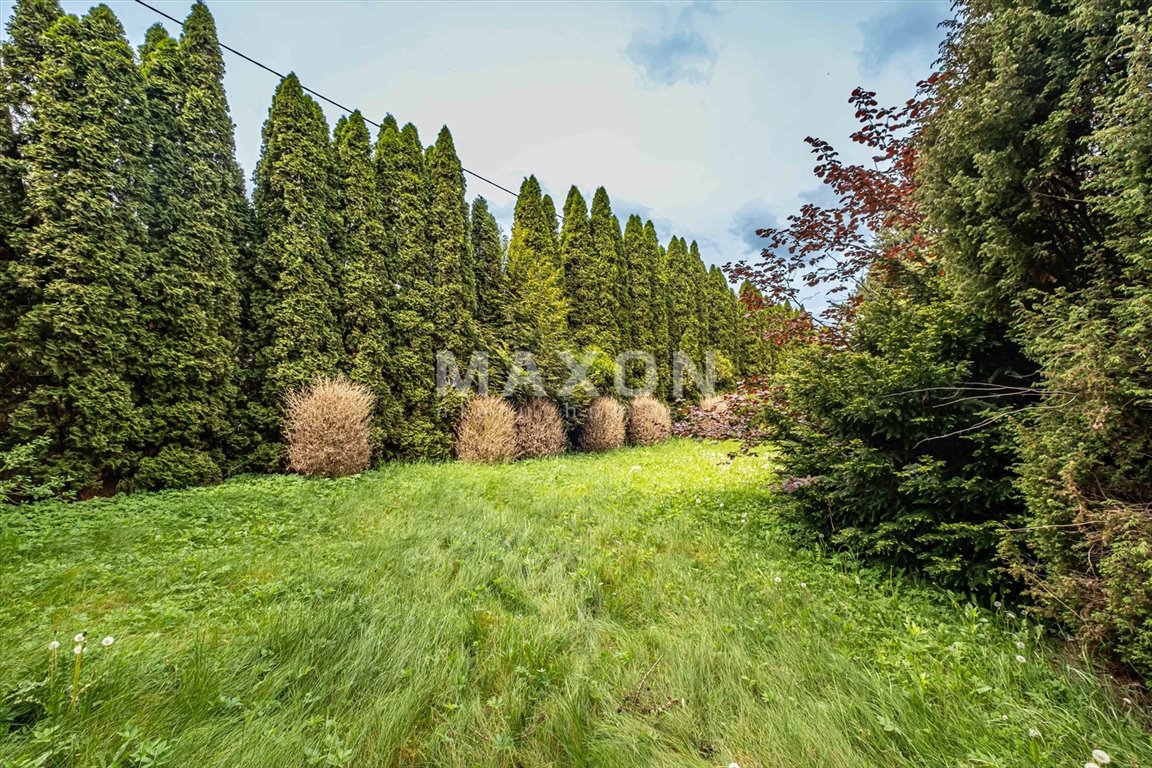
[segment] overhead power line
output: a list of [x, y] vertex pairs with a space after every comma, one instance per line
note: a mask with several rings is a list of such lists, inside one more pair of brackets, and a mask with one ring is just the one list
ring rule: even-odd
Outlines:
[[[269, 66], [217, 40], [219, 47], [282, 79], [287, 76]], [[301, 84], [302, 89], [313, 96], [347, 113], [352, 113], [354, 110], [305, 85]], [[496, 182], [466, 168], [462, 167], [462, 171], [469, 175], [518, 198], [518, 193]], [[137, 4], [150, 10], [162, 17], [179, 25], [184, 24], [181, 20], [142, 0], [133, 0]], [[379, 129], [382, 125], [365, 117], [365, 122]]]

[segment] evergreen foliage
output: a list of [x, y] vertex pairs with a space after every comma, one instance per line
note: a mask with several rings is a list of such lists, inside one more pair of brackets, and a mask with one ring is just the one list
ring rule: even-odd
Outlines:
[[[139, 397], [149, 422], [141, 469], [154, 486], [174, 486], [191, 477], [220, 476], [225, 447], [230, 442], [238, 396], [239, 289], [236, 271], [245, 230], [246, 201], [235, 156], [231, 122], [222, 83], [223, 69], [211, 15], [202, 3], [195, 4], [179, 44], [158, 26], [149, 30], [141, 57], [152, 137], [149, 156], [150, 188], [145, 209], [152, 263], [141, 310], [151, 331], [147, 375], [140, 377]], [[177, 455], [188, 457], [196, 471], [187, 474], [176, 469], [172, 481], [150, 464], [167, 450], [166, 470]]]
[[[143, 374], [147, 362], [140, 357], [148, 332], [140, 313], [139, 277], [147, 272], [139, 204], [144, 186], [148, 128], [143, 87], [133, 54], [115, 17], [106, 6], [97, 6], [81, 19], [65, 15], [37, 35], [29, 28], [20, 33], [43, 55], [34, 71], [25, 75], [37, 86], [28, 94], [30, 119], [21, 124], [21, 162], [30, 228], [19, 236], [16, 278], [28, 295], [8, 338], [18, 357], [10, 371], [20, 383], [5, 431], [10, 445], [36, 446], [38, 476], [51, 476], [76, 491], [93, 491], [116, 484], [134, 470], [146, 426], [135, 400], [134, 376]], [[21, 67], [30, 62], [17, 56]]]
[[474, 268], [477, 299], [477, 317], [483, 342], [486, 348], [491, 349], [495, 343], [503, 338], [508, 321], [508, 293], [504, 247], [499, 226], [495, 218], [490, 212], [486, 198], [478, 197], [473, 202], [470, 215], [471, 237], [471, 262]]
[[517, 201], [509, 249], [507, 269], [510, 293], [510, 325], [508, 339], [511, 350], [531, 350], [544, 377], [545, 387], [556, 387], [563, 379], [566, 370], [561, 355], [568, 348], [568, 322], [569, 302], [564, 293], [564, 277], [553, 236], [555, 217], [548, 196], [542, 194], [535, 176], [530, 176], [522, 183]]
[[288, 75], [277, 88], [263, 132], [263, 150], [255, 175], [256, 246], [253, 260], [249, 304], [252, 328], [246, 341], [254, 383], [248, 404], [254, 427], [267, 441], [253, 458], [260, 463], [276, 465], [282, 460], [279, 435], [283, 397], [309, 384], [317, 375], [336, 375], [345, 363], [340, 321], [339, 272], [333, 245], [340, 226], [336, 163], [325, 118], [318, 104], [304, 93], [296, 76]]
[[436, 413], [434, 338], [435, 287], [433, 280], [429, 226], [430, 197], [424, 153], [416, 127], [408, 123], [401, 129], [390, 114], [385, 118], [377, 140], [376, 153], [377, 176], [386, 213], [384, 229], [391, 234], [394, 263], [390, 271], [395, 281], [397, 300], [394, 318], [396, 344], [393, 360], [393, 387], [403, 406], [404, 416], [392, 455], [421, 460], [448, 458], [451, 446], [451, 433]]
[[592, 251], [599, 271], [607, 274], [611, 284], [599, 300], [603, 311], [611, 311], [612, 318], [604, 320], [607, 340], [605, 350], [613, 355], [629, 347], [631, 302], [628, 278], [628, 269], [624, 253], [623, 238], [619, 221], [612, 213], [609, 197], [604, 187], [599, 187], [594, 195], [589, 222]]
[[591, 230], [588, 210], [583, 197], [574, 185], [570, 190], [564, 208], [564, 218], [561, 242], [561, 256], [565, 269], [566, 292], [571, 302], [569, 322], [573, 344], [578, 348], [593, 347], [606, 351], [614, 351], [620, 348], [620, 335], [617, 323], [619, 311], [616, 301], [617, 267], [613, 248], [596, 248]]
[[358, 111], [338, 121], [334, 135], [334, 144], [340, 181], [340, 205], [341, 225], [336, 252], [343, 269], [342, 294], [343, 336], [350, 380], [367, 388], [373, 397], [372, 444], [378, 454], [387, 446], [397, 443], [397, 429], [404, 415], [392, 390], [392, 353], [395, 343], [393, 315], [397, 299], [389, 264], [390, 244], [384, 224], [384, 206], [373, 160], [370, 134], [362, 116]]
[[434, 343], [436, 350], [446, 350], [465, 357], [475, 349], [480, 338], [475, 319], [477, 309], [476, 276], [472, 258], [464, 176], [449, 129], [445, 126], [441, 129], [436, 142], [427, 152], [428, 183], [430, 188], [429, 235], [432, 252], [432, 268], [434, 287], [435, 336]]

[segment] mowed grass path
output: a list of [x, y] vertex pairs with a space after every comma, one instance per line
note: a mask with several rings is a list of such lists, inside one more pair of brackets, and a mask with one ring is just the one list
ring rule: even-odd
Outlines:
[[[1091, 679], [1060, 664], [1032, 627], [952, 598], [797, 548], [774, 522], [766, 459], [723, 460], [727, 447], [676, 440], [666, 446], [489, 467], [460, 465], [395, 466], [336, 482], [286, 476], [242, 479], [209, 489], [0, 510], [0, 765], [233, 767], [330, 766], [698, 766], [1082, 766], [1094, 747], [1108, 750], [1116, 766], [1152, 765], [1152, 746], [1134, 711]], [[73, 635], [84, 628], [97, 641], [84, 658], [83, 692], [75, 712], [65, 706]], [[55, 705], [45, 688], [51, 639], [62, 641]], [[106, 634], [117, 639], [107, 650], [97, 643]]]

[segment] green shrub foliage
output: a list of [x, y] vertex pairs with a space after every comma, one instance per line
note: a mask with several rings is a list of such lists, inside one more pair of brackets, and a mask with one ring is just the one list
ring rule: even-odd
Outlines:
[[965, 399], [957, 381], [997, 382], [997, 370], [1014, 352], [1000, 340], [999, 329], [980, 323], [957, 303], [927, 289], [918, 296], [882, 288], [861, 307], [847, 352], [815, 346], [800, 352], [783, 375], [787, 406], [773, 416], [775, 430], [786, 450], [783, 461], [787, 476], [781, 487], [789, 514], [833, 543], [897, 567], [929, 573], [936, 580], [961, 589], [988, 590], [1007, 581], [996, 567], [996, 555], [1005, 522], [1020, 520], [1020, 505], [1010, 470], [1012, 456], [1005, 422], [982, 400]]

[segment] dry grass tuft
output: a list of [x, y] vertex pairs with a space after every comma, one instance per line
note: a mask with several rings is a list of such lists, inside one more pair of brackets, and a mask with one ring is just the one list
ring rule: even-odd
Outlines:
[[546, 398], [538, 397], [527, 401], [519, 408], [516, 418], [517, 455], [522, 458], [534, 458], [552, 456], [563, 453], [567, 446], [566, 430], [559, 410], [555, 403]]
[[590, 406], [580, 434], [580, 445], [583, 450], [593, 452], [607, 451], [622, 447], [625, 443], [627, 414], [625, 407], [613, 397], [604, 396], [594, 399]]
[[369, 388], [340, 377], [333, 378], [321, 376], [309, 385], [286, 396], [284, 433], [287, 446], [288, 469], [298, 473], [328, 477], [339, 477], [357, 473], [369, 468], [371, 457], [371, 426], [374, 398]]
[[671, 419], [669, 409], [653, 396], [645, 394], [633, 399], [630, 412], [628, 426], [628, 437], [634, 445], [652, 445], [666, 441], [671, 433]]
[[509, 402], [503, 398], [494, 396], [481, 396], [469, 400], [464, 407], [457, 428], [455, 451], [457, 458], [463, 461], [475, 463], [504, 463], [515, 459], [517, 454], [516, 429], [516, 412]]

